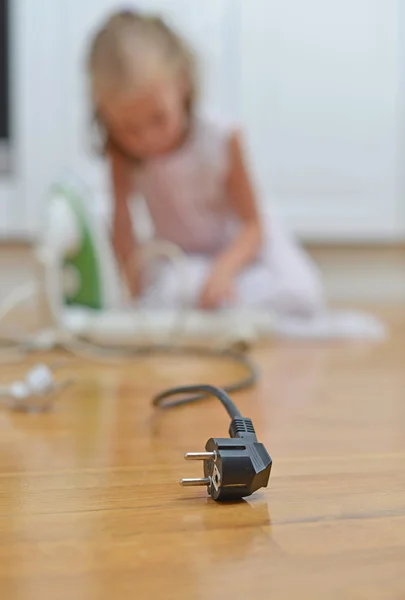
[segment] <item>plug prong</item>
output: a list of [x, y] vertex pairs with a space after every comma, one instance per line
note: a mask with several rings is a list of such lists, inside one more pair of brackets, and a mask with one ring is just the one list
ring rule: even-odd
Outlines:
[[209, 486], [211, 483], [211, 478], [209, 477], [207, 478], [185, 479], [181, 479], [179, 484], [185, 487]]
[[216, 452], [199, 452], [195, 453], [191, 452], [185, 454], [185, 460], [196, 461], [200, 460], [205, 461], [215, 460], [216, 458]]

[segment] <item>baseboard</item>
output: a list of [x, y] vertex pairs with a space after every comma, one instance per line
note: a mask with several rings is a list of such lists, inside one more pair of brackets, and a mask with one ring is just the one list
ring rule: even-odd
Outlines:
[[312, 244], [305, 245], [307, 250], [321, 268], [328, 296], [332, 301], [362, 303], [405, 303], [405, 244], [352, 244], [348, 245], [332, 244]]
[[[339, 302], [359, 304], [396, 304], [405, 303], [405, 245], [400, 244], [392, 245], [360, 245], [314, 244], [306, 244], [306, 249], [320, 267], [324, 279], [327, 296], [331, 302]], [[34, 280], [34, 260], [31, 243], [25, 243], [14, 242], [0, 245], [0, 302], [15, 286]]]

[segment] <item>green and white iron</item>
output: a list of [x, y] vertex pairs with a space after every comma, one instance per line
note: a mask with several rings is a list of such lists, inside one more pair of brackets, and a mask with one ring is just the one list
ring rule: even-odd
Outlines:
[[46, 210], [45, 226], [40, 249], [41, 254], [58, 269], [58, 283], [61, 289], [58, 290], [59, 302], [66, 306], [87, 308], [96, 311], [118, 308], [122, 304], [124, 290], [108, 236], [108, 225], [100, 215], [95, 215], [94, 199], [82, 183], [70, 175], [53, 185], [48, 196]]

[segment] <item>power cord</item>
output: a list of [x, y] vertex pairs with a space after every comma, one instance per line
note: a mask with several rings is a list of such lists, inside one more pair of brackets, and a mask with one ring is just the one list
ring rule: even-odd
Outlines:
[[[45, 412], [51, 410], [61, 391], [71, 384], [71, 380], [58, 382], [55, 377], [55, 367], [44, 364], [37, 364], [29, 370], [23, 380], [17, 380], [5, 385], [0, 386], [0, 399], [5, 400], [6, 407], [13, 410], [29, 412]], [[153, 346], [135, 347], [128, 351], [132, 357], [139, 357], [157, 354], [180, 355], [194, 356], [204, 358], [216, 358], [233, 362], [237, 366], [241, 367], [243, 374], [237, 381], [224, 385], [222, 389], [230, 393], [240, 391], [256, 385], [258, 375], [258, 371], [255, 365], [247, 356], [233, 351], [185, 346], [177, 347], [169, 345], [159, 345]], [[198, 394], [169, 402], [163, 402], [167, 397], [173, 395], [172, 391], [159, 394], [152, 400], [155, 407], [170, 408], [198, 401], [210, 395], [210, 394], [200, 389]]]
[[[230, 360], [242, 367], [245, 373], [241, 379], [220, 388], [208, 385], [198, 385], [179, 387], [162, 392], [153, 399], [153, 405], [162, 408], [170, 408], [198, 401], [209, 396], [214, 396], [220, 400], [232, 419], [229, 430], [230, 438], [210, 438], [206, 444], [206, 452], [185, 454], [186, 460], [202, 460], [204, 464], [204, 477], [199, 479], [181, 479], [181, 486], [207, 485], [208, 494], [216, 501], [233, 501], [249, 496], [259, 489], [268, 485], [272, 460], [265, 447], [257, 439], [252, 421], [243, 417], [228, 394], [254, 386], [258, 376], [256, 367], [246, 355], [229, 348], [224, 349], [184, 346], [177, 343], [158, 344], [121, 348], [106, 347], [89, 342], [70, 332], [62, 324], [48, 287], [48, 296], [56, 327], [37, 336], [16, 341], [13, 350], [17, 359], [32, 351], [50, 349], [58, 346], [79, 357], [111, 363], [121, 362], [123, 358], [149, 355], [158, 353], [181, 354]], [[38, 364], [29, 370], [25, 378], [0, 387], [0, 397], [11, 410], [31, 412], [45, 412], [52, 408], [58, 393], [68, 385], [69, 381], [58, 383], [55, 379], [52, 368], [44, 364]], [[17, 288], [0, 308], [0, 322], [19, 304], [38, 293], [38, 284]], [[185, 394], [185, 397], [167, 402], [170, 397]], [[49, 283], [50, 268], [48, 269], [47, 287]]]
[[[233, 362], [245, 372], [244, 376], [234, 382], [221, 386], [221, 388], [227, 394], [238, 392], [255, 386], [259, 377], [259, 370], [255, 363], [245, 354], [229, 349], [224, 349], [185, 347], [187, 346], [176, 348], [168, 346], [165, 350], [169, 353], [184, 353], [189, 356], [193, 356], [205, 358], [216, 358]], [[211, 395], [211, 391], [203, 390], [200, 385], [201, 390], [194, 389], [187, 393], [194, 395], [181, 398], [167, 402], [166, 400], [175, 395], [183, 395], [187, 392], [185, 387], [172, 388], [164, 391], [158, 394], [153, 398], [152, 402], [155, 407], [164, 408], [173, 408], [192, 403], [197, 402]]]
[[[243, 417], [236, 405], [224, 390], [210, 385], [193, 385], [169, 389], [155, 397], [153, 405], [165, 408], [191, 402], [210, 395], [216, 397], [223, 405], [231, 418], [229, 430], [230, 438], [210, 438], [205, 445], [205, 452], [189, 453], [185, 455], [185, 460], [198, 460], [203, 461], [203, 478], [181, 479], [180, 484], [185, 487], [196, 486], [206, 486], [209, 494], [214, 501], [235, 501], [251, 495], [261, 488], [267, 487], [272, 465], [272, 460], [264, 445], [258, 441], [251, 419]], [[193, 395], [182, 400], [164, 404], [164, 399], [181, 394]]]
[[[192, 403], [213, 395], [220, 400], [232, 419], [229, 430], [230, 438], [212, 438], [206, 442], [206, 452], [185, 454], [186, 460], [204, 460], [204, 477], [199, 479], [182, 479], [180, 485], [187, 486], [206, 485], [209, 495], [216, 501], [233, 501], [249, 496], [261, 488], [267, 486], [270, 475], [272, 460], [263, 444], [259, 443], [251, 420], [244, 418], [227, 393], [240, 391], [254, 385], [257, 381], [258, 373], [256, 366], [246, 355], [227, 349], [223, 350], [210, 348], [180, 347], [169, 345], [134, 347], [129, 353], [133, 356], [145, 356], [157, 353], [182, 354], [221, 359], [233, 361], [246, 372], [238, 381], [225, 385], [222, 389], [208, 385], [195, 385], [172, 388], [156, 395], [153, 400], [154, 406], [165, 409]], [[44, 364], [38, 364], [29, 370], [25, 378], [0, 387], [0, 397], [8, 408], [15, 411], [34, 412], [45, 412], [52, 409], [59, 392], [69, 385], [70, 381], [56, 382], [52, 367]], [[177, 395], [187, 396], [170, 402], [166, 400]], [[104, 348], [97, 348], [101, 353]]]

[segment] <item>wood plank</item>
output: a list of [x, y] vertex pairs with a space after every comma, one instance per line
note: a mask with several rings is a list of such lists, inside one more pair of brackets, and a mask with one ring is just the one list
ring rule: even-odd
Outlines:
[[[184, 463], [183, 452], [202, 449], [208, 436], [227, 434], [228, 416], [214, 400], [172, 411], [158, 412], [150, 406], [150, 395], [166, 386], [195, 381], [225, 382], [238, 374], [233, 366], [188, 358], [137, 359], [112, 368], [69, 359], [59, 374], [72, 376], [77, 380], [48, 415], [0, 414], [0, 591], [4, 600], [137, 599], [171, 598], [192, 600], [244, 598], [355, 600], [402, 600], [405, 596], [405, 368], [405, 315], [403, 309], [387, 314], [392, 327], [392, 338], [385, 344], [270, 344], [253, 352], [262, 368], [262, 377], [256, 389], [234, 396], [241, 410], [255, 422], [260, 437], [275, 459], [270, 486], [244, 503], [220, 506], [207, 499], [205, 489], [182, 490], [176, 481], [182, 476], [199, 476], [199, 465]], [[1, 381], [22, 375], [21, 364], [2, 368]]]

